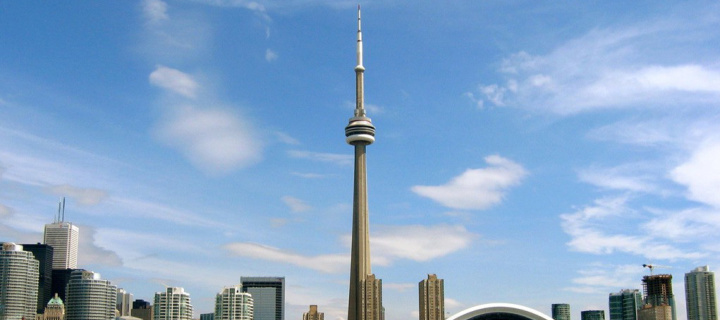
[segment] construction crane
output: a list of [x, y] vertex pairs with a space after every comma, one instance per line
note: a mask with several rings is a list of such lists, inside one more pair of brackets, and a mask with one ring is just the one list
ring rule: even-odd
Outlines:
[[653, 275], [653, 270], [656, 268], [672, 268], [671, 266], [667, 266], [652, 264], [643, 264], [641, 265], [645, 268], [648, 268], [650, 271], [650, 275]]

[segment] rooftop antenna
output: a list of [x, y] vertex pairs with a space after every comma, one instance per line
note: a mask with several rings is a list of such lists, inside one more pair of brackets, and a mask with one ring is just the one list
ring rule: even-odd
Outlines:
[[58, 223], [60, 219], [60, 215], [62, 207], [62, 202], [59, 202], [58, 205], [58, 210], [57, 214], [54, 218], [54, 223]]
[[62, 218], [61, 222], [64, 222], [65, 212], [65, 197], [63, 197], [62, 202]]

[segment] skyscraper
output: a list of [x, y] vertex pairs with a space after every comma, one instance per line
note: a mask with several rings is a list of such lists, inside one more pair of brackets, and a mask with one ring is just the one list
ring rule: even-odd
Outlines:
[[221, 292], [216, 295], [215, 313], [213, 318], [219, 320], [253, 320], [253, 299], [250, 293], [242, 292], [242, 288], [239, 284], [238, 286], [224, 288]]
[[254, 320], [284, 320], [285, 284], [285, 277], [241, 277], [241, 281], [242, 291], [250, 293], [253, 299], [253, 306]]
[[58, 215], [53, 223], [45, 225], [44, 232], [44, 243], [52, 246], [54, 250], [53, 255], [53, 260], [52, 269], [77, 269], [79, 228], [71, 223], [64, 221], [65, 198], [59, 203]]
[[320, 312], [318, 312], [318, 308], [317, 305], [310, 305], [309, 307], [309, 311], [304, 313], [303, 314], [303, 320], [324, 320], [324, 313]]
[[100, 274], [91, 271], [79, 270], [75, 270], [71, 274], [67, 287], [65, 303], [65, 320], [103, 320], [114, 319], [115, 315], [117, 294], [117, 287], [111, 284], [110, 281], [101, 279]]
[[714, 273], [710, 271], [709, 266], [701, 266], [685, 274], [685, 287], [687, 315], [687, 320], [717, 320], [717, 307], [716, 294], [714, 280]]
[[637, 320], [637, 313], [640, 308], [642, 308], [642, 296], [639, 290], [624, 289], [616, 293], [609, 293], [609, 306], [610, 320]]
[[419, 282], [419, 320], [444, 320], [444, 280], [437, 278], [436, 274], [428, 274], [428, 278]]
[[193, 308], [191, 304], [189, 293], [186, 293], [182, 287], [169, 287], [163, 292], [155, 292], [153, 310], [154, 313], [153, 320], [191, 320], [193, 315]]
[[[643, 284], [644, 296], [645, 304], [648, 304], [653, 307], [669, 306], [672, 314], [672, 320], [676, 320], [676, 310], [674, 296], [672, 289], [672, 275], [668, 274], [660, 274], [654, 275], [644, 276], [642, 280]], [[665, 314], [665, 311], [659, 311], [654, 313], [658, 315]]]
[[[358, 6], [357, 63], [355, 68], [356, 78], [356, 107], [353, 115], [345, 129], [346, 142], [354, 147], [354, 184], [351, 262], [348, 311], [348, 320], [379, 320], [382, 315], [382, 282], [371, 273], [367, 189], [366, 146], [374, 143], [375, 129], [367, 115], [364, 106], [364, 74], [361, 23], [360, 7]], [[370, 297], [374, 301], [366, 301]], [[379, 292], [373, 292], [369, 290], [376, 290]]]
[[118, 288], [117, 291], [116, 309], [118, 310], [120, 316], [131, 316], [132, 305], [133, 301], [133, 295], [122, 288]]
[[2, 249], [0, 252], [0, 319], [35, 319], [36, 315], [38, 294], [39, 264], [31, 252], [24, 251], [22, 245], [8, 242], [2, 244]]
[[587, 310], [585, 311], [581, 311], [581, 320], [605, 320], [604, 310]]
[[571, 320], [570, 311], [570, 305], [568, 304], [552, 304], [552, 318], [555, 320]]
[[52, 273], [53, 251], [53, 247], [49, 245], [37, 243], [38, 244], [23, 244], [22, 246], [24, 251], [32, 252], [34, 257], [39, 263], [38, 299], [37, 304], [37, 313], [42, 314], [49, 300], [53, 297], [52, 286]]

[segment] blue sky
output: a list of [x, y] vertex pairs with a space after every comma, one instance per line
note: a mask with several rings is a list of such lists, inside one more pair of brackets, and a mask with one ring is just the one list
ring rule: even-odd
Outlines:
[[[383, 280], [387, 319], [417, 319], [417, 282], [432, 272], [445, 279], [448, 314], [486, 302], [518, 303], [549, 314], [551, 303], [570, 303], [574, 318], [587, 309], [607, 309], [607, 294], [626, 288], [639, 288], [645, 262], [669, 266], [656, 272], [673, 273], [679, 319], [685, 319], [683, 274], [700, 265], [718, 266], [720, 216], [720, 6], [716, 1], [692, 2], [362, 1], [367, 110], [377, 129], [376, 143], [367, 148], [373, 271]], [[317, 304], [329, 320], [346, 317], [352, 196], [352, 147], [344, 143], [344, 128], [352, 114], [354, 93], [356, 2], [312, 0], [276, 1], [146, 1], [102, 2], [1, 2], [0, 7], [0, 241], [41, 242], [43, 225], [52, 222], [60, 197], [67, 197], [66, 219], [81, 226], [80, 264], [147, 301], [167, 284], [186, 288], [198, 313], [212, 312], [214, 295], [243, 276], [286, 276], [288, 319], [298, 319], [309, 304]]]

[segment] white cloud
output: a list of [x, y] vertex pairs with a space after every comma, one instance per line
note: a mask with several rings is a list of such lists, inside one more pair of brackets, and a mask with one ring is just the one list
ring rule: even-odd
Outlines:
[[281, 199], [283, 203], [289, 207], [292, 212], [304, 212], [309, 210], [313, 208], [310, 206], [304, 201], [300, 199], [294, 197], [288, 196], [283, 196]]
[[159, 126], [157, 134], [161, 141], [177, 149], [196, 166], [211, 174], [222, 174], [257, 163], [262, 157], [262, 151], [261, 142], [254, 136], [252, 127], [230, 110], [217, 108], [209, 109], [203, 109], [190, 106], [185, 106], [170, 110]]
[[254, 243], [248, 243], [238, 242], [228, 244], [224, 246], [225, 249], [239, 256], [284, 263], [328, 273], [336, 273], [346, 271], [349, 266], [350, 259], [348, 255], [337, 254], [331, 255], [304, 256], [296, 253]]
[[688, 198], [712, 206], [716, 208], [720, 208], [720, 174], [720, 142], [714, 141], [709, 141], [694, 151], [689, 160], [672, 170], [670, 174], [673, 180], [680, 184], [687, 186], [688, 190]]
[[171, 91], [189, 98], [194, 98], [198, 89], [198, 84], [191, 76], [178, 70], [159, 65], [149, 76], [150, 83], [154, 85]]
[[319, 179], [328, 177], [328, 175], [313, 173], [308, 173], [292, 172], [291, 174], [295, 176], [296, 176], [309, 179]]
[[[405, 259], [417, 261], [427, 261], [447, 255], [467, 247], [476, 236], [468, 231], [462, 226], [439, 225], [435, 226], [380, 226], [376, 227], [370, 238], [372, 248], [371, 252], [373, 265], [386, 266], [398, 259]], [[224, 248], [235, 254], [240, 256], [294, 265], [327, 273], [336, 273], [346, 271], [350, 262], [349, 256], [345, 254], [330, 254], [311, 256], [302, 255], [297, 253], [256, 243], [238, 242], [225, 245]], [[341, 237], [343, 243], [349, 247], [350, 241], [350, 235], [345, 235]]]
[[440, 225], [432, 226], [411, 225], [407, 226], [378, 226], [372, 231], [371, 242], [373, 261], [379, 265], [388, 265], [395, 259], [407, 259], [415, 261], [427, 261], [445, 256], [468, 247], [476, 235], [468, 231], [462, 225]]
[[190, 225], [198, 227], [210, 227], [220, 229], [226, 229], [228, 225], [211, 220], [197, 214], [180, 210], [161, 204], [139, 199], [112, 197], [107, 201], [111, 204], [122, 208], [123, 213], [129, 215], [131, 214], [143, 217], [145, 219], [154, 219], [171, 222], [182, 225]]
[[427, 197], [449, 208], [479, 210], [486, 209], [501, 202], [507, 189], [518, 184], [527, 173], [522, 166], [512, 161], [497, 155], [492, 155], [484, 158], [489, 167], [478, 169], [469, 169], [446, 184], [438, 186], [412, 186], [412, 191], [422, 196]]
[[95, 205], [106, 199], [108, 195], [107, 191], [93, 188], [82, 188], [73, 186], [66, 184], [61, 185], [56, 185], [47, 187], [46, 190], [53, 195], [66, 196], [76, 200], [79, 204], [88, 206]]
[[580, 293], [601, 293], [605, 294], [614, 290], [617, 292], [619, 288], [634, 288], [638, 287], [638, 280], [646, 270], [639, 264], [625, 265], [610, 265], [594, 264], [589, 266], [581, 268], [578, 272], [579, 276], [572, 279], [573, 286], [564, 288], [564, 290]]
[[503, 60], [500, 72], [509, 80], [507, 85], [492, 84], [479, 86], [477, 92], [483, 95], [486, 101], [499, 106], [510, 105], [540, 110], [547, 110], [560, 114], [570, 114], [603, 108], [618, 108], [631, 107], [648, 108], [692, 102], [711, 103], [720, 95], [720, 69], [713, 65], [705, 65], [694, 62], [647, 63], [647, 59], [637, 59], [645, 52], [649, 53], [662, 47], [678, 50], [664, 42], [660, 43], [656, 39], [666, 39], [668, 33], [682, 31], [686, 26], [676, 25], [670, 28], [663, 26], [644, 26], [614, 30], [610, 29], [595, 29], [580, 37], [564, 43], [548, 54], [535, 56], [523, 51], [514, 54]]
[[298, 140], [291, 136], [285, 133], [278, 131], [274, 133], [278, 140], [283, 143], [290, 145], [299, 145], [300, 143]]
[[266, 51], [265, 55], [265, 59], [267, 62], [271, 62], [276, 60], [278, 58], [278, 54], [274, 51], [268, 48]]
[[578, 173], [579, 179], [584, 182], [592, 184], [596, 186], [608, 189], [623, 190], [648, 193], [659, 191], [654, 180], [655, 175], [648, 172], [650, 169], [646, 165], [638, 163], [639, 164], [627, 164], [610, 168], [592, 167], [581, 170]]
[[351, 165], [353, 162], [353, 155], [344, 154], [322, 153], [296, 150], [292, 150], [288, 151], [288, 155], [294, 158], [307, 159], [315, 161], [331, 163], [338, 165]]
[[161, 0], [145, 0], [143, 3], [143, 12], [148, 20], [148, 21], [153, 23], [158, 22], [164, 20], [168, 20], [167, 9], [167, 3]]
[[122, 259], [114, 252], [98, 245], [95, 240], [96, 231], [92, 226], [83, 225], [78, 227], [80, 228], [79, 236], [78, 261], [79, 267], [84, 267], [90, 265], [118, 266], [122, 266]]
[[[567, 245], [574, 251], [596, 254], [610, 254], [616, 252], [622, 252], [642, 256], [651, 259], [673, 260], [680, 259], [696, 259], [706, 255], [700, 252], [686, 252], [676, 247], [662, 242], [649, 235], [641, 234], [626, 235], [618, 232], [614, 234], [610, 233], [613, 226], [612, 218], [626, 217], [634, 214], [633, 210], [626, 206], [627, 198], [623, 197], [597, 199], [593, 205], [583, 208], [574, 213], [561, 215], [563, 230], [572, 238]], [[648, 251], [647, 248], [654, 248]]]

